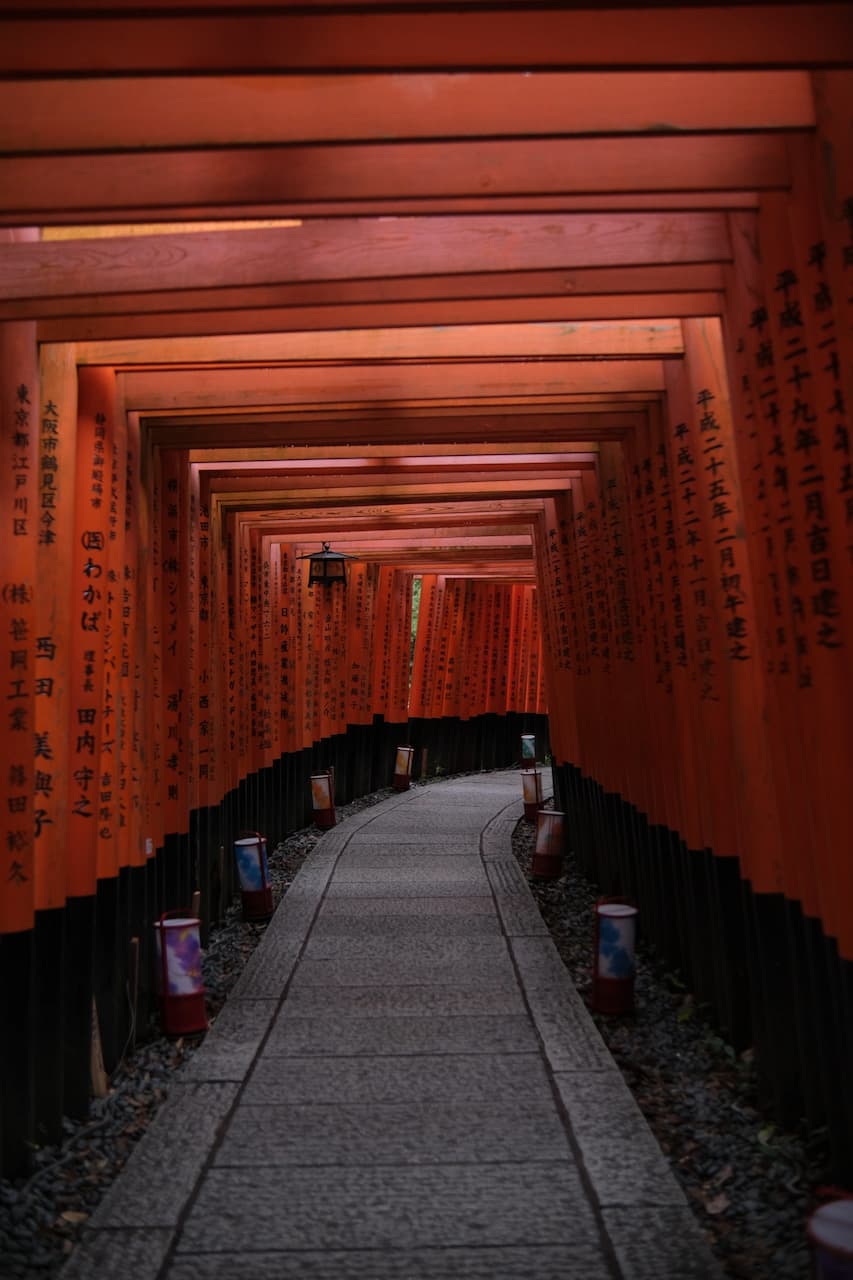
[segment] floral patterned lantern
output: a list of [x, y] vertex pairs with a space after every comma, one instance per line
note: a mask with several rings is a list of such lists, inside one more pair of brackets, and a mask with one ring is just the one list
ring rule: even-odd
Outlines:
[[592, 997], [593, 1007], [600, 1012], [612, 1014], [624, 1014], [632, 1011], [634, 1004], [635, 950], [638, 909], [625, 899], [600, 899], [596, 905], [595, 924], [595, 950]]
[[273, 912], [273, 902], [272, 889], [269, 879], [266, 840], [260, 833], [256, 832], [235, 841], [234, 847], [241, 890], [243, 920], [256, 921], [269, 919]]
[[165, 1034], [177, 1036], [207, 1031], [208, 1024], [205, 1006], [205, 992], [201, 972], [200, 919], [186, 912], [165, 912], [154, 925], [156, 942], [162, 1027]]

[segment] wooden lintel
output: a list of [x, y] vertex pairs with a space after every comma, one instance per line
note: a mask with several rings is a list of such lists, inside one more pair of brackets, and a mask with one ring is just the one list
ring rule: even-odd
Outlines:
[[439, 366], [377, 365], [320, 368], [254, 369], [249, 379], [242, 369], [173, 370], [168, 368], [121, 373], [116, 376], [128, 409], [144, 411], [181, 405], [212, 409], [222, 406], [274, 405], [394, 402], [413, 398], [470, 399], [500, 395], [523, 397], [546, 395], [558, 397], [589, 392], [606, 394], [614, 391], [659, 392], [664, 388], [662, 364], [657, 360], [613, 360], [601, 361], [573, 361], [451, 364]]
[[768, 70], [745, 72], [510, 73], [302, 76], [188, 76], [0, 81], [0, 151], [9, 153], [163, 149], [185, 146], [266, 145], [289, 142], [500, 136], [808, 128], [815, 124], [808, 72]]
[[725, 216], [718, 213], [652, 213], [631, 215], [533, 214], [422, 218], [327, 220], [302, 226], [96, 239], [0, 244], [0, 297], [5, 301], [221, 288], [329, 282], [440, 275], [556, 270], [569, 282], [565, 291], [572, 293], [571, 272], [585, 268], [615, 268], [729, 261], [731, 253]]
[[506, 324], [370, 329], [313, 333], [261, 334], [78, 343], [77, 364], [104, 364], [112, 367], [140, 365], [253, 364], [268, 366], [290, 362], [479, 359], [559, 358], [576, 357], [661, 357], [684, 354], [681, 326], [677, 319], [665, 318], [653, 321]]
[[332, 329], [363, 329], [367, 327], [519, 323], [629, 321], [720, 315], [724, 309], [723, 292], [686, 293], [636, 294], [574, 297], [508, 298], [340, 305], [309, 308], [279, 308], [99, 316], [79, 315], [39, 321], [37, 332], [39, 343], [87, 342], [98, 343], [148, 339], [178, 339], [184, 336], [319, 332]]
[[15, 77], [37, 75], [239, 73], [315, 71], [474, 69], [680, 69], [837, 66], [850, 62], [853, 48], [848, 5], [835, 3], [749, 4], [728, 6], [536, 8], [526, 5], [472, 5], [435, 11], [364, 5], [356, 13], [339, 6], [331, 10], [227, 6], [193, 11], [192, 5], [166, 12], [113, 5], [120, 13], [89, 8], [63, 13], [53, 4], [35, 3], [0, 22], [0, 75]]
[[361, 209], [378, 215], [393, 211], [396, 201], [440, 198], [446, 200], [508, 196], [674, 192], [757, 191], [788, 188], [790, 176], [784, 138], [770, 133], [601, 137], [326, 144], [294, 144], [288, 147], [189, 149], [180, 151], [0, 157], [0, 184], [6, 216], [36, 224], [57, 210], [84, 220], [88, 215], [122, 212], [145, 220], [152, 208], [193, 209], [196, 216], [215, 217], [222, 207], [247, 203], [296, 212], [300, 205], [313, 202], [359, 203]]

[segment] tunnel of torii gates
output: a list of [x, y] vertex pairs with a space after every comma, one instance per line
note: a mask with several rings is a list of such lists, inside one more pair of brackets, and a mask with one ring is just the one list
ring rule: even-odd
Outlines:
[[[581, 865], [602, 889], [638, 901], [644, 934], [738, 1050], [754, 1045], [764, 1105], [773, 1116], [828, 1127], [838, 1177], [853, 1177], [853, 842], [850, 829], [853, 496], [848, 413], [853, 397], [853, 9], [838, 3], [596, 8], [432, 4], [414, 12], [390, 3], [232, 4], [0, 4], [0, 613], [3, 821], [0, 880], [1, 1168], [13, 1174], [88, 1106], [93, 999], [108, 1071], [155, 1006], [152, 921], [199, 893], [205, 937], [235, 892], [232, 839], [249, 829], [276, 839], [311, 820], [309, 774], [333, 766], [338, 803], [390, 783], [396, 746], [413, 744], [417, 769], [453, 771], [516, 764], [521, 730], [535, 732]], [[326, 542], [352, 557], [346, 587], [307, 588], [305, 556]], [[409, 645], [414, 580], [422, 583], [416, 643]]]

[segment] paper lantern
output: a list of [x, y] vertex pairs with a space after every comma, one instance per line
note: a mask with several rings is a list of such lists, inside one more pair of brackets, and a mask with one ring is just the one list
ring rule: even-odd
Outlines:
[[332, 776], [329, 772], [311, 775], [311, 785], [314, 819], [316, 826], [322, 829], [327, 829], [336, 826], [336, 817], [334, 800]]
[[595, 948], [592, 999], [593, 1006], [597, 1011], [610, 1014], [624, 1014], [632, 1011], [634, 1006], [635, 959], [636, 933], [638, 909], [625, 899], [600, 899], [596, 905], [595, 924]]
[[185, 912], [166, 912], [154, 923], [162, 1026], [164, 1034], [176, 1036], [203, 1032], [208, 1028], [201, 968], [200, 919]]
[[395, 770], [392, 784], [395, 791], [404, 791], [409, 789], [410, 785], [414, 752], [414, 748], [410, 746], [401, 746], [396, 749]]
[[537, 822], [538, 813], [543, 804], [543, 788], [541, 771], [534, 769], [521, 771], [524, 808], [524, 817], [528, 822]]
[[853, 1280], [853, 1197], [836, 1200], [823, 1205], [811, 1215], [807, 1226], [808, 1237], [812, 1248], [815, 1280]]
[[269, 879], [266, 840], [260, 833], [251, 833], [249, 836], [235, 840], [234, 847], [241, 890], [243, 920], [254, 921], [269, 919], [273, 912], [273, 900], [272, 889]]
[[562, 874], [565, 813], [551, 810], [539, 810], [537, 817], [537, 829], [535, 849], [531, 865], [531, 875], [536, 878], [545, 879], [558, 879]]

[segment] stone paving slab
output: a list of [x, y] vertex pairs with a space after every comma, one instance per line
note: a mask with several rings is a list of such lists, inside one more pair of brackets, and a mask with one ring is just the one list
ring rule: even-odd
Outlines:
[[168, 1271], [167, 1280], [446, 1280], [450, 1277], [463, 1277], [467, 1280], [612, 1280], [613, 1273], [603, 1260], [599, 1249], [593, 1244], [508, 1247], [306, 1251], [296, 1252], [203, 1255], [195, 1258], [178, 1257]]
[[320, 1105], [238, 1106], [215, 1160], [218, 1165], [257, 1167], [288, 1165], [405, 1165], [564, 1161], [569, 1158], [568, 1139], [551, 1099], [538, 1103], [523, 1098], [511, 1101], [501, 1100], [430, 1103]]
[[260, 999], [265, 1000], [278, 998], [295, 970], [298, 958], [308, 931], [307, 927], [296, 931], [291, 935], [282, 929], [272, 933], [267, 929], [263, 948], [259, 947], [252, 953], [229, 995], [229, 1001]]
[[316, 927], [324, 928], [331, 919], [361, 922], [369, 918], [374, 918], [380, 921], [387, 919], [417, 918], [430, 919], [437, 917], [445, 921], [458, 918], [466, 920], [474, 916], [487, 918], [491, 922], [495, 921], [493, 900], [486, 892], [479, 895], [464, 894], [460, 892], [452, 898], [422, 894], [415, 896], [396, 897], [390, 894], [386, 896], [381, 895], [355, 901], [346, 896], [328, 895], [324, 901]]
[[[436, 912], [424, 913], [393, 911], [350, 912], [347, 916], [339, 912], [331, 913], [324, 908], [311, 932], [309, 947], [318, 941], [326, 942], [336, 939], [364, 940], [381, 938], [402, 944], [419, 937], [426, 936], [433, 939], [444, 938], [502, 937], [500, 924], [493, 911], [487, 915], [456, 912], [445, 917]], [[375, 905], [389, 900], [368, 899], [365, 904]], [[410, 899], [408, 905], [416, 905], [425, 899]]]
[[489, 885], [484, 873], [468, 880], [444, 878], [440, 880], [426, 878], [422, 879], [391, 877], [390, 870], [387, 878], [378, 873], [375, 880], [358, 879], [343, 881], [336, 875], [328, 891], [324, 904], [337, 899], [356, 899], [409, 897], [414, 898], [456, 898], [459, 893], [468, 896], [481, 896]]
[[540, 937], [521, 936], [512, 938], [510, 944], [513, 956], [524, 986], [528, 992], [538, 989], [555, 991], [570, 998], [572, 993], [576, 994], [575, 988], [551, 938], [547, 935]]
[[294, 1016], [286, 1008], [275, 1023], [263, 1051], [265, 1057], [324, 1055], [338, 1056], [432, 1054], [481, 1054], [537, 1052], [538, 1044], [530, 1019], [524, 1015], [492, 1016], [394, 1016], [362, 1018], [349, 1015], [304, 1017]]
[[243, 1091], [242, 1100], [249, 1105], [277, 1105], [299, 1103], [360, 1103], [433, 1102], [440, 1105], [449, 1101], [529, 1098], [541, 1100], [551, 1093], [540, 1055], [447, 1055], [443, 1057], [430, 1055], [391, 1057], [287, 1058], [261, 1057]]
[[443, 1246], [559, 1244], [569, 1232], [573, 1241], [595, 1243], [599, 1233], [575, 1171], [567, 1164], [554, 1165], [447, 1165], [440, 1168], [278, 1168], [274, 1178], [263, 1176], [263, 1170], [211, 1168], [191, 1209], [178, 1243], [178, 1253], [250, 1250], [258, 1246], [258, 1223], [263, 1221], [265, 1249], [335, 1249]]
[[623, 1208], [604, 1208], [603, 1217], [624, 1280], [723, 1280], [723, 1272], [713, 1256], [692, 1212], [687, 1208]]
[[463, 810], [457, 808], [450, 803], [443, 809], [436, 808], [434, 803], [422, 803], [403, 806], [392, 814], [384, 816], [382, 822], [383, 834], [390, 835], [400, 832], [411, 834], [415, 829], [423, 836], [458, 834], [478, 838], [485, 822], [491, 814], [481, 806]]
[[519, 987], [474, 987], [466, 984], [464, 973], [456, 985], [386, 987], [376, 986], [343, 986], [332, 988], [313, 986], [292, 987], [288, 995], [287, 1006], [289, 1012], [301, 1014], [357, 1014], [361, 1016], [462, 1016], [516, 1014], [525, 1012], [525, 1005]]
[[550, 936], [517, 862], [504, 857], [486, 863], [486, 871], [494, 896], [503, 929], [509, 938], [530, 935]]
[[373, 833], [369, 830], [363, 830], [353, 835], [346, 847], [347, 854], [370, 850], [391, 854], [398, 848], [410, 853], [419, 845], [432, 852], [446, 852], [450, 854], [463, 847], [468, 851], [472, 850], [476, 852], [480, 834], [476, 832], [460, 835], [448, 835], [444, 833], [438, 833], [433, 836], [418, 824], [416, 829], [402, 830], [396, 833], [377, 832]]
[[181, 1082], [196, 1081], [243, 1081], [273, 1020], [278, 1004], [277, 1000], [242, 1000], [230, 998], [225, 1004], [216, 1019], [214, 1026], [215, 1034], [208, 1034], [205, 1041], [181, 1069], [179, 1078]]
[[500, 936], [449, 936], [442, 934], [435, 936], [425, 930], [416, 936], [389, 937], [375, 934], [359, 937], [341, 935], [324, 937], [313, 931], [303, 951], [304, 961], [355, 960], [383, 961], [389, 966], [418, 965], [426, 961], [464, 966], [482, 961], [503, 965], [509, 957], [505, 939]]
[[371, 862], [368, 855], [363, 859], [348, 861], [342, 860], [335, 874], [335, 888], [355, 882], [366, 884], [380, 884], [391, 889], [398, 885], [424, 885], [429, 887], [436, 881], [472, 891], [487, 889], [487, 881], [478, 855], [471, 854], [466, 858], [455, 856], [407, 857], [402, 855], [397, 859], [380, 858]]
[[603, 1072], [556, 1073], [557, 1086], [599, 1203], [603, 1206], [687, 1206], [685, 1197], [622, 1076], [616, 1069]]
[[129, 1280], [156, 1280], [168, 1252], [173, 1236], [172, 1228], [147, 1228], [135, 1229], [86, 1230], [61, 1272], [62, 1280], [109, 1280], [125, 1277]]
[[539, 988], [527, 992], [528, 1005], [548, 1062], [554, 1072], [611, 1070], [615, 1064], [586, 1007], [572, 986], [570, 991]]
[[237, 1085], [232, 1083], [173, 1084], [166, 1101], [147, 1130], [143, 1141], [134, 1148], [119, 1179], [112, 1184], [91, 1220], [92, 1227], [175, 1227], [185, 1202], [194, 1188], [210, 1150], [237, 1095]]
[[402, 842], [387, 842], [375, 844], [369, 841], [350, 843], [342, 855], [342, 865], [375, 865], [385, 869], [389, 864], [389, 860], [405, 865], [409, 859], [421, 862], [432, 857], [453, 858], [465, 857], [479, 860], [479, 843], [476, 837], [437, 837], [432, 841], [420, 834], [417, 840]]
[[475, 953], [469, 953], [470, 958], [440, 960], [427, 952], [418, 957], [414, 955], [401, 957], [392, 970], [384, 957], [345, 958], [322, 960], [303, 959], [293, 979], [293, 990], [309, 985], [329, 986], [370, 985], [387, 986], [391, 980], [397, 985], [458, 985], [462, 978], [467, 986], [497, 987], [514, 985], [515, 979], [509, 956], [479, 956]]

